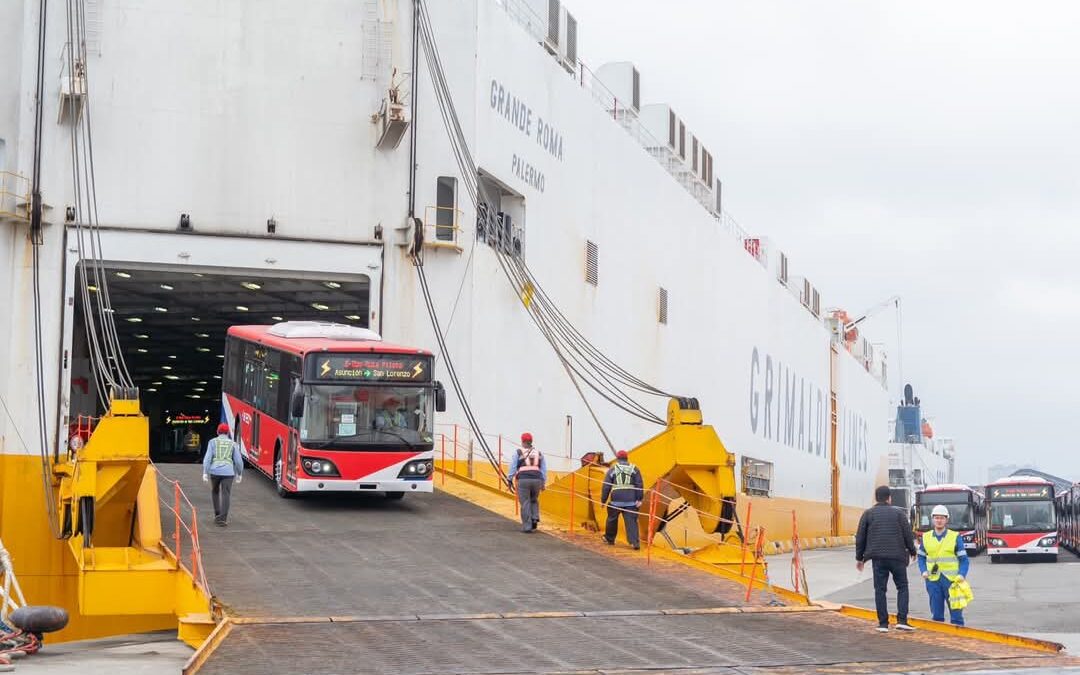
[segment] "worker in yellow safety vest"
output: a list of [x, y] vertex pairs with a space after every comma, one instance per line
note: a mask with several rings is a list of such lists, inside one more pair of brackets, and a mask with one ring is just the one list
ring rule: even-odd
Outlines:
[[950, 622], [955, 625], [964, 625], [962, 606], [956, 606], [967, 603], [951, 602], [953, 594], [951, 590], [954, 585], [966, 585], [965, 581], [970, 564], [962, 539], [956, 531], [948, 529], [949, 511], [945, 505], [935, 505], [931, 515], [933, 529], [926, 532], [920, 537], [918, 552], [918, 565], [926, 584], [932, 617], [936, 621], [943, 622], [946, 603], [949, 602]]

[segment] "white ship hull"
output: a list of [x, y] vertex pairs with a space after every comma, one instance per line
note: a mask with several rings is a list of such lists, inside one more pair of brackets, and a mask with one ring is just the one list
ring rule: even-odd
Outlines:
[[[773, 539], [790, 535], [790, 510], [798, 511], [801, 535], [830, 533], [833, 453], [839, 470], [839, 531], [850, 532], [877, 485], [889, 481], [891, 407], [881, 357], [857, 359], [842, 348], [833, 356], [831, 333], [797, 296], [803, 287], [792, 274], [787, 287], [777, 280], [779, 249], [747, 236], [708, 205], [715, 189], [686, 158], [680, 181], [657, 158], [670, 163], [677, 150], [642, 147], [641, 123], [596, 98], [599, 88], [579, 69], [565, 67], [523, 26], [521, 1], [430, 3], [443, 63], [476, 165], [505, 193], [500, 208], [511, 215], [530, 269], [570, 321], [618, 364], [665, 391], [695, 397], [730, 451], [761, 464], [755, 508]], [[312, 7], [237, 0], [226, 7], [208, 1], [155, 7], [102, 5], [89, 64], [104, 258], [128, 268], [309, 278], [328, 274], [365, 280], [369, 289], [367, 323], [392, 341], [435, 349], [436, 342], [408, 256], [409, 139], [379, 150], [380, 125], [372, 121], [389, 89], [410, 69], [411, 3], [331, 0]], [[488, 245], [476, 240], [475, 211], [466, 194], [426, 75], [416, 91], [416, 214], [433, 226], [439, 176], [458, 179], [454, 241], [427, 247], [425, 265], [452, 357], [483, 430], [512, 437], [528, 428], [551, 457], [608, 449], [563, 369], [529, 318]], [[47, 81], [43, 191], [53, 210], [42, 250], [43, 332], [46, 358], [47, 417], [53, 439], [61, 439], [69, 417], [93, 407], [94, 393], [69, 386], [89, 373], [79, 351], [74, 230], [62, 224], [63, 205], [73, 203], [68, 128], [55, 123], [60, 80]], [[26, 226], [15, 219], [2, 226], [0, 261], [13, 273], [0, 276], [0, 314], [15, 317], [10, 331], [0, 334], [0, 356], [10, 368], [3, 390], [19, 429], [35, 428], [35, 401], [23, 394], [34, 377]], [[0, 100], [32, 102], [34, 14], [28, 2], [0, 7], [0, 24], [22, 26], [22, 41], [0, 45], [24, 64], [19, 78], [0, 80]], [[22, 107], [0, 110], [0, 137], [8, 139], [0, 168], [27, 174], [32, 150], [32, 116]], [[598, 417], [618, 447], [632, 447], [656, 429], [598, 401]], [[3, 454], [25, 455], [7, 418], [0, 420]], [[585, 280], [587, 240], [597, 245], [596, 285]], [[465, 422], [452, 396], [444, 423]], [[657, 320], [660, 289], [666, 290], [667, 323]], [[177, 232], [178, 214], [191, 214], [192, 232]], [[47, 53], [60, 53], [64, 36], [53, 34]], [[835, 446], [830, 425], [832, 394], [837, 401]], [[795, 261], [791, 268], [812, 270], [824, 261]], [[63, 25], [63, 8], [55, 5], [53, 25]], [[665, 400], [645, 401], [661, 415]], [[271, 236], [262, 225], [271, 217], [277, 225]]]

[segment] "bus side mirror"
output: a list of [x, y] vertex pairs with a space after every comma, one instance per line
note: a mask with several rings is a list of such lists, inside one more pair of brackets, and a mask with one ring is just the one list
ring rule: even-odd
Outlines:
[[290, 413], [292, 417], [299, 418], [303, 417], [304, 407], [304, 397], [303, 392], [299, 386], [296, 386], [292, 392], [290, 402]]
[[444, 412], [446, 409], [446, 397], [445, 390], [441, 382], [435, 381], [435, 410], [438, 412]]

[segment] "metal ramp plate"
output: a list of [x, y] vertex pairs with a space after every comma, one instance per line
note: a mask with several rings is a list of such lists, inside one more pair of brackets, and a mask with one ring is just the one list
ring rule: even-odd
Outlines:
[[240, 619], [197, 671], [203, 673], [476, 673], [660, 671], [731, 673], [772, 672], [903, 672], [975, 664], [985, 668], [1034, 654], [1029, 651], [922, 632], [913, 635], [877, 634], [870, 623], [823, 611], [793, 613], [753, 607], [740, 614], [744, 590], [727, 581], [680, 565], [611, 557], [542, 533], [522, 534], [512, 522], [444, 493], [408, 496], [401, 502], [389, 502], [374, 494], [285, 500], [276, 496], [269, 481], [253, 472], [234, 491], [229, 527], [214, 528], [208, 488], [201, 483], [199, 466], [165, 466], [163, 472], [180, 479], [198, 510], [204, 563], [212, 589], [229, 614]]
[[379, 673], [426, 674], [458, 673], [677, 672], [750, 673], [780, 669], [792, 672], [950, 672], [979, 660], [981, 669], [994, 666], [985, 659], [996, 657], [998, 665], [1015, 664], [1014, 658], [1032, 653], [1001, 647], [988, 648], [987, 643], [930, 635], [879, 635], [866, 623], [827, 612], [809, 613], [646, 615], [595, 617], [333, 622], [236, 626], [199, 672], [208, 675], [235, 673]]

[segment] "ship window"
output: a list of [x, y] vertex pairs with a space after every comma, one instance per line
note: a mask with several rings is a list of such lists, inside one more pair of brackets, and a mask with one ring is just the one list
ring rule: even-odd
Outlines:
[[435, 235], [437, 240], [444, 241], [454, 241], [456, 232], [456, 177], [439, 176], [437, 180], [436, 211]]
[[598, 247], [596, 243], [587, 240], [585, 250], [585, 278], [586, 282], [594, 286], [598, 286]]
[[660, 287], [658, 295], [658, 317], [659, 323], [667, 325], [668, 321], [668, 292], [666, 288]]
[[632, 105], [635, 110], [640, 110], [640, 78], [639, 73], [635, 67], [632, 71]]
[[745, 495], [770, 497], [773, 474], [773, 463], [744, 456], [742, 460], [742, 490]]
[[669, 109], [669, 145], [673, 150], [676, 146], [676, 118], [673, 111]]
[[577, 51], [577, 30], [576, 19], [568, 13], [566, 16], [566, 58], [572, 66], [578, 61], [576, 55]]
[[696, 138], [692, 138], [692, 170], [696, 173], [698, 170], [698, 142]]
[[682, 159], [686, 158], [686, 147], [685, 139], [686, 141], [685, 127], [684, 123], [680, 121], [679, 124], [679, 154]]
[[560, 4], [559, 0], [548, 0], [548, 31], [547, 38], [550, 44], [558, 46], [559, 41], [559, 26]]

